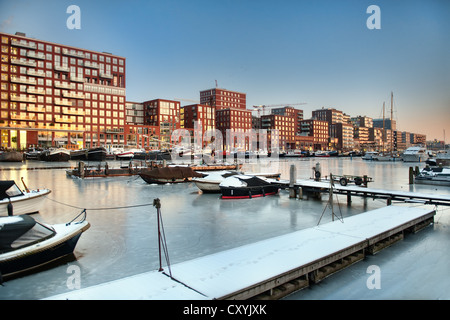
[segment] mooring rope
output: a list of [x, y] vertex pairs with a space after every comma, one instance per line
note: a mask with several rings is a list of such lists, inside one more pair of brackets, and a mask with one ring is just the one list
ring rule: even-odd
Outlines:
[[147, 206], [151, 206], [154, 204], [152, 203], [143, 204], [124, 206], [111, 207], [95, 208], [89, 208], [81, 207], [69, 204], [46, 197], [48, 200], [70, 207], [78, 209], [83, 209], [92, 211], [93, 210], [110, 210], [121, 209], [139, 207]]

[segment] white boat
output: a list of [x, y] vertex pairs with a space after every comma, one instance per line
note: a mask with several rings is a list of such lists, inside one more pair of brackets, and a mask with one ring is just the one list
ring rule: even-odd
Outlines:
[[372, 160], [377, 161], [402, 161], [402, 159], [398, 154], [392, 153], [380, 153], [376, 155], [373, 155]]
[[415, 147], [410, 147], [406, 150], [404, 152], [402, 155], [402, 158], [404, 162], [425, 162], [429, 157], [426, 148], [419, 146], [413, 146]]
[[437, 153], [435, 158], [436, 160], [436, 164], [437, 166], [441, 165], [442, 166], [449, 166], [450, 164], [450, 150], [447, 149], [447, 150], [440, 152]]
[[219, 184], [226, 178], [238, 174], [238, 171], [230, 171], [224, 170], [222, 171], [202, 172], [198, 172], [204, 176], [202, 177], [196, 177], [192, 179], [192, 180], [201, 191], [205, 193], [219, 193], [220, 189]]
[[[26, 189], [23, 193], [17, 185], [14, 180], [0, 180], [0, 216], [13, 215], [27, 214], [37, 212], [42, 208], [43, 201], [45, 200], [45, 196], [52, 192], [48, 189], [38, 189], [30, 190]], [[12, 210], [11, 214], [8, 213], [8, 210]]]
[[375, 157], [379, 155], [379, 152], [373, 151], [369, 151], [365, 153], [362, 157], [363, 160], [374, 160]]
[[441, 185], [446, 186], [450, 186], [450, 168], [446, 167], [430, 167], [426, 166], [415, 178], [415, 183], [422, 184]]
[[[86, 216], [85, 210], [73, 220], [64, 224], [49, 225], [35, 220], [31, 216], [27, 215], [0, 217], [0, 274], [3, 278], [17, 275], [17, 274], [34, 269], [72, 254], [81, 234], [89, 228], [90, 224], [85, 220]], [[79, 218], [83, 213], [83, 217]]]
[[196, 186], [205, 193], [217, 193], [221, 192], [219, 184], [227, 178], [236, 175], [241, 174], [249, 176], [253, 176], [266, 178], [279, 179], [281, 174], [279, 173], [241, 173], [237, 171], [220, 170], [222, 171], [198, 172], [204, 176], [191, 179], [196, 185]]

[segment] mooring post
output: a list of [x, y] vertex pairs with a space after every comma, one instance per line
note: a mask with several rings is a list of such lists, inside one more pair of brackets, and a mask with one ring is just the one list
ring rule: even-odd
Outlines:
[[295, 198], [296, 196], [295, 184], [296, 180], [296, 168], [294, 164], [293, 163], [290, 167], [290, 178], [289, 187], [290, 191], [289, 196], [291, 198]]
[[351, 192], [349, 191], [347, 191], [347, 204], [350, 205], [351, 205], [352, 200], [351, 199]]
[[161, 205], [159, 197], [153, 200], [153, 205], [157, 210], [157, 215], [158, 241], [159, 259], [159, 269], [158, 271], [160, 272], [164, 270], [162, 267], [161, 252], [161, 240], [160, 221], [160, 211]]
[[85, 166], [84, 162], [80, 161], [78, 165], [78, 170], [80, 174], [80, 177], [83, 178], [84, 178], [85, 174]]
[[412, 167], [409, 167], [409, 184], [413, 184], [414, 182], [414, 172]]

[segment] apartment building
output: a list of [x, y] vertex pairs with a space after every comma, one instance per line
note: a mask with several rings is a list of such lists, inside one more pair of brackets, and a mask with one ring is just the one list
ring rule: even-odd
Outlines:
[[[144, 126], [156, 127], [159, 132], [159, 145], [161, 149], [169, 149], [172, 147], [171, 142], [171, 136], [173, 131], [180, 128], [180, 101], [161, 99], [154, 99], [143, 102], [144, 118]], [[153, 138], [154, 140], [158, 138]]]
[[216, 110], [216, 129], [220, 130], [222, 134], [224, 143], [224, 150], [230, 151], [234, 149], [248, 149], [250, 144], [248, 138], [243, 139], [237, 138], [232, 141], [227, 141], [227, 134], [228, 132], [233, 135], [238, 136], [238, 135], [243, 136], [248, 135], [252, 128], [252, 114], [250, 110], [243, 109], [229, 108], [222, 109]]
[[301, 122], [301, 129], [302, 135], [313, 137], [314, 150], [328, 150], [329, 144], [329, 126], [328, 122], [324, 120], [310, 119], [306, 119]]
[[125, 144], [125, 114], [126, 58], [109, 53], [93, 51], [26, 37], [23, 33], [10, 34], [0, 33], [1, 57], [0, 82], [1, 89], [0, 116], [1, 143], [3, 147], [23, 149], [31, 145], [52, 146], [59, 146], [76, 144], [80, 147], [91, 147], [109, 144]]
[[219, 88], [214, 88], [200, 91], [200, 104], [205, 105], [213, 106], [217, 110], [225, 109], [227, 108], [246, 109], [246, 94], [240, 92]]
[[261, 116], [261, 129], [264, 129], [268, 131], [278, 130], [279, 140], [278, 139], [279, 150], [284, 151], [295, 148], [295, 118], [289, 115], [272, 114]]

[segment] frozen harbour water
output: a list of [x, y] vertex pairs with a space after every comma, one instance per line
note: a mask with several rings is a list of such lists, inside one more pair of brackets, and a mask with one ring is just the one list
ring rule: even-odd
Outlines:
[[[76, 260], [5, 282], [0, 289], [0, 299], [40, 299], [72, 291], [68, 283], [70, 266], [79, 266], [81, 289], [159, 269], [156, 230], [156, 210], [151, 205], [154, 198], [160, 198], [171, 263], [176, 264], [315, 226], [326, 205], [327, 197], [322, 200], [292, 200], [284, 190], [279, 195], [264, 198], [234, 201], [219, 200], [217, 195], [200, 194], [194, 184], [154, 186], [148, 185], [139, 178], [131, 177], [100, 179], [78, 179], [66, 178], [64, 170], [18, 170], [2, 171], [2, 179], [12, 178], [19, 182], [22, 175], [29, 187], [47, 187], [53, 190], [43, 211], [34, 217], [50, 223], [65, 222], [81, 210], [73, 207], [88, 208], [88, 219], [92, 227], [81, 237], [75, 252]], [[449, 262], [450, 227], [449, 208], [438, 206], [434, 225], [412, 235], [384, 250], [359, 262], [311, 287], [290, 295], [286, 299], [449, 299], [450, 280], [447, 274]], [[367, 174], [375, 179], [369, 187], [428, 193], [450, 194], [450, 188], [429, 186], [408, 186], [408, 165], [403, 163], [377, 163], [365, 162], [360, 159], [330, 159], [311, 159], [281, 162], [280, 170], [284, 179], [289, 178], [289, 165], [294, 162], [297, 167], [297, 179], [310, 178], [313, 164], [320, 162], [324, 173], [343, 174]], [[353, 198], [351, 207], [346, 206], [345, 197], [340, 196], [338, 205], [344, 218], [385, 206], [385, 201]], [[369, 276], [366, 269], [372, 265], [379, 265], [381, 273], [381, 289], [368, 289], [366, 283]], [[257, 165], [246, 165], [249, 172], [267, 171]], [[108, 208], [130, 205], [147, 205], [112, 210]], [[326, 212], [321, 224], [331, 220], [330, 214]]]

